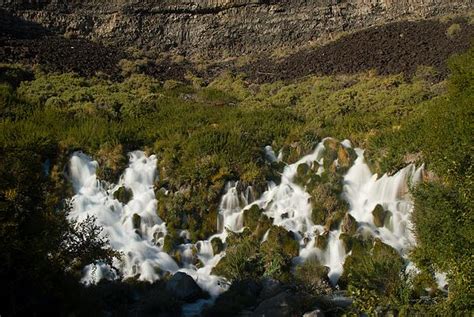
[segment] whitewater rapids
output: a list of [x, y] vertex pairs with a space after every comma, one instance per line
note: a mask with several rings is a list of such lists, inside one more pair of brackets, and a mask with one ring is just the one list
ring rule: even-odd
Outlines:
[[[212, 269], [225, 254], [225, 250], [218, 254], [214, 254], [210, 240], [219, 237], [224, 243], [228, 231], [238, 232], [244, 229], [243, 212], [256, 203], [275, 224], [295, 233], [300, 246], [299, 256], [293, 262], [300, 263], [311, 257], [317, 257], [321, 264], [329, 267], [329, 278], [335, 284], [341, 275], [347, 254], [340, 239], [341, 227], [330, 231], [327, 249], [323, 250], [316, 247], [317, 233], [325, 231], [322, 225], [313, 223], [311, 215], [312, 211], [310, 196], [295, 180], [298, 165], [304, 163], [308, 165], [320, 164], [315, 173], [322, 174], [323, 168], [324, 141], [312, 153], [285, 167], [279, 185], [269, 182], [268, 189], [259, 197], [254, 197], [252, 187], [239, 192], [237, 182], [229, 182], [221, 201], [217, 224], [218, 233], [207, 240], [184, 244], [178, 247], [182, 260], [180, 265], [168, 254], [163, 251], [164, 238], [167, 232], [166, 224], [157, 214], [157, 204], [154, 185], [159, 176], [157, 172], [157, 158], [153, 155], [147, 156], [142, 150], [129, 153], [129, 165], [117, 185], [108, 185], [97, 178], [98, 163], [82, 152], [76, 152], [71, 156], [68, 175], [72, 183], [75, 194], [71, 199], [72, 209], [69, 215], [70, 219], [82, 221], [88, 216], [94, 216], [98, 225], [102, 226], [104, 236], [108, 239], [112, 248], [122, 253], [122, 260], [115, 259], [114, 264], [123, 278], [132, 277], [151, 282], [158, 280], [167, 272], [172, 274], [182, 271], [193, 277], [200, 287], [208, 291], [213, 298], [226, 290], [228, 285], [222, 278], [211, 274]], [[411, 164], [391, 176], [385, 174], [380, 178], [372, 173], [364, 160], [363, 150], [356, 148], [357, 158], [344, 177], [342, 198], [349, 204], [349, 214], [357, 221], [358, 231], [369, 234], [394, 248], [404, 257], [415, 244], [410, 216], [413, 209], [413, 204], [408, 189], [422, 179], [423, 166], [417, 168]], [[96, 283], [102, 279], [118, 279], [117, 275], [106, 265], [99, 263], [85, 266], [82, 282], [86, 284]], [[382, 227], [376, 227], [371, 211], [379, 204], [391, 212], [389, 223]], [[122, 187], [132, 190], [133, 198], [124, 205], [114, 198], [114, 193]], [[281, 161], [281, 152], [278, 158], [268, 145], [265, 149], [268, 162]], [[197, 256], [203, 265], [200, 269], [192, 264], [193, 250], [197, 250]], [[134, 227], [133, 221], [134, 213], [141, 217], [140, 228]], [[346, 148], [351, 148], [350, 141], [340, 142]]]

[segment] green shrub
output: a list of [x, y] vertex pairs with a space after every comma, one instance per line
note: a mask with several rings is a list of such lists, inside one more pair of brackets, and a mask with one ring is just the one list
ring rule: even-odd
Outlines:
[[263, 268], [258, 253], [260, 242], [249, 235], [245, 237], [240, 237], [233, 241], [227, 241], [228, 245], [226, 250], [226, 254], [212, 271], [213, 274], [223, 276], [231, 281], [247, 279], [257, 279], [263, 274]]
[[403, 261], [397, 251], [377, 240], [374, 244], [366, 243], [358, 244], [356, 249], [353, 248], [351, 255], [349, 255], [344, 264], [344, 271], [341, 280], [342, 285], [346, 283], [351, 297], [355, 298], [355, 306], [360, 312], [373, 314], [377, 306], [387, 307], [391, 302], [393, 297], [397, 296], [401, 281], [401, 273], [405, 266]]

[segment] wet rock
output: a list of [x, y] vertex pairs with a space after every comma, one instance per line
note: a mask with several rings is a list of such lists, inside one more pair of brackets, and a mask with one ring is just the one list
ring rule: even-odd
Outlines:
[[343, 245], [346, 252], [346, 253], [351, 251], [352, 250], [353, 242], [353, 238], [349, 235], [345, 233], [341, 233], [339, 237], [339, 238], [342, 242]]
[[341, 222], [344, 218], [344, 214], [346, 214], [342, 211], [338, 211], [333, 213], [326, 219], [325, 228], [327, 231], [336, 230], [339, 226]]
[[342, 225], [342, 232], [347, 234], [352, 235], [356, 233], [358, 227], [357, 222], [353, 216], [352, 216], [348, 213], [345, 214]]
[[316, 241], [316, 245], [319, 249], [323, 250], [326, 249], [328, 243], [329, 237], [329, 231], [326, 231], [320, 235], [317, 236]]
[[221, 239], [216, 237], [211, 240], [211, 244], [213, 249], [213, 253], [216, 254], [218, 254], [222, 252], [224, 248], [224, 246]]
[[263, 210], [260, 209], [258, 205], [254, 204], [256, 205], [252, 205], [249, 209], [247, 209], [243, 212], [244, 220], [244, 225], [250, 229], [252, 231], [254, 231], [258, 225], [259, 220], [263, 214]]
[[134, 229], [140, 229], [141, 223], [141, 219], [140, 215], [139, 215], [135, 213], [134, 213], [132, 217], [132, 225]]
[[374, 208], [372, 212], [374, 224], [378, 227], [383, 227], [386, 215], [386, 212], [383, 207], [379, 204], [377, 204], [375, 208]]
[[297, 171], [296, 175], [294, 179], [295, 182], [303, 186], [309, 181], [311, 176], [309, 175], [310, 169], [309, 165], [305, 163], [302, 163], [297, 166]]
[[177, 299], [182, 300], [187, 302], [191, 302], [196, 300], [200, 298], [204, 298], [205, 294], [202, 290], [197, 284], [192, 277], [182, 272], [178, 272], [173, 275], [166, 285], [166, 290], [174, 295]]
[[122, 185], [119, 189], [114, 192], [113, 197], [120, 202], [125, 205], [131, 200], [133, 199], [133, 193], [130, 189], [123, 186]]

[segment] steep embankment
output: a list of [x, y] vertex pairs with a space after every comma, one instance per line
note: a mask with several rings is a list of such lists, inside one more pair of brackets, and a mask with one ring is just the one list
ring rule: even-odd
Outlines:
[[394, 1], [388, 0], [369, 1], [365, 0], [336, 1], [324, 0], [313, 1], [294, 0], [241, 0], [237, 1], [221, 0], [196, 0], [192, 1], [176, 0], [157, 1], [153, 0], [140, 1], [122, 0], [107, 2], [94, 0], [80, 1], [55, 1], [47, 0], [37, 1], [1, 0], [0, 8], [5, 9], [26, 20], [36, 22], [51, 30], [125, 46], [137, 46], [163, 51], [173, 51], [188, 54], [193, 53], [210, 56], [237, 55], [252, 52], [272, 51], [276, 48], [298, 46], [326, 38], [331, 38], [338, 33], [355, 30], [408, 18], [424, 18], [456, 12], [465, 12], [473, 7], [472, 2], [468, 0], [445, 1], [439, 0]]

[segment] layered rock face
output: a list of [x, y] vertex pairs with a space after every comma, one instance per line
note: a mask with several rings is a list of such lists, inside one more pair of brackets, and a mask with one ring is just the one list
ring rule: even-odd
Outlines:
[[184, 54], [197, 54], [210, 56], [237, 55], [253, 52], [271, 51], [279, 47], [293, 47], [307, 44], [322, 38], [329, 38], [342, 32], [355, 30], [406, 18], [423, 18], [470, 10], [474, 7], [471, 0], [279, 0], [87, 0], [0, 0], [0, 8], [5, 9], [29, 21], [33, 21], [55, 31], [82, 36], [123, 46], [134, 46], [162, 51], [174, 51]]

